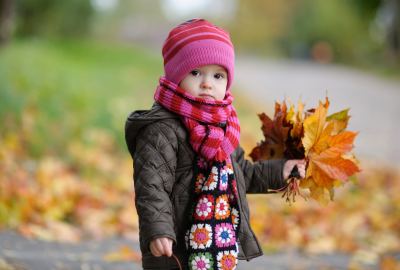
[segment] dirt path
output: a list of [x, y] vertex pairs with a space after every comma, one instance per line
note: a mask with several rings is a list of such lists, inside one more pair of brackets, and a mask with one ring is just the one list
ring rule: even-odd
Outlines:
[[[139, 251], [138, 243], [124, 239], [117, 238], [107, 239], [99, 241], [85, 241], [78, 244], [72, 244], [49, 242], [27, 239], [12, 231], [0, 231], [0, 270], [106, 270], [137, 270], [142, 269], [140, 263], [130, 262], [107, 262], [104, 258], [105, 255], [117, 250], [123, 246], [127, 246], [131, 249]], [[267, 270], [291, 270], [328, 269], [343, 270], [347, 269], [351, 259], [350, 255], [342, 254], [311, 255], [303, 254], [293, 251], [286, 251], [288, 252], [271, 254], [256, 258], [248, 262], [244, 261], [240, 261], [237, 269]], [[363, 269], [370, 270], [377, 269], [377, 263], [367, 265], [363, 265]]]
[[267, 61], [249, 57], [238, 58], [236, 64], [235, 79], [236, 86], [252, 96], [255, 101], [267, 104], [267, 107], [272, 107], [275, 100], [281, 101], [285, 96], [296, 102], [301, 97], [307, 108], [314, 107], [318, 104], [318, 100], [323, 100], [327, 94], [331, 103], [330, 114], [349, 107], [351, 116], [349, 130], [359, 131], [360, 133], [356, 140], [355, 152], [359, 157], [400, 167], [400, 145], [397, 141], [400, 137], [400, 127], [398, 118], [400, 114], [400, 81], [394, 81], [386, 80], [376, 76], [344, 67], [317, 64], [305, 62], [283, 61]]

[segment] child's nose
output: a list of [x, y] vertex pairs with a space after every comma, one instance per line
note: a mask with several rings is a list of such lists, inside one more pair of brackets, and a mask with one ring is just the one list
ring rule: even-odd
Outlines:
[[210, 79], [206, 76], [202, 79], [200, 87], [204, 89], [210, 89], [211, 87], [211, 83]]

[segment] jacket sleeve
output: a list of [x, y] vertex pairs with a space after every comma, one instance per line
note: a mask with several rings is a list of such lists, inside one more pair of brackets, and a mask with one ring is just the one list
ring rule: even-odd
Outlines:
[[287, 159], [261, 160], [263, 161], [252, 162], [244, 158], [245, 153], [243, 149], [239, 145], [235, 151], [235, 159], [243, 173], [246, 187], [246, 193], [271, 193], [270, 189], [279, 189], [285, 186], [287, 184], [283, 178], [283, 167]]
[[175, 179], [175, 172], [177, 160], [177, 138], [175, 133], [172, 128], [161, 122], [156, 122], [144, 128], [136, 138], [136, 150], [134, 154], [134, 172], [135, 204], [139, 218], [139, 234], [145, 248], [149, 249], [150, 240], [160, 237], [167, 237], [173, 239], [176, 243], [176, 237], [174, 229], [173, 212], [172, 204], [170, 196]]

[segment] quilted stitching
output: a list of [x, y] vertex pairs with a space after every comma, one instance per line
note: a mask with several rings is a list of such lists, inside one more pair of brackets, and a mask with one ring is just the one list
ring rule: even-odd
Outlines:
[[[171, 237], [181, 249], [173, 251], [179, 256], [184, 256], [184, 232], [187, 222], [185, 212], [190, 201], [190, 190], [193, 173], [192, 168], [194, 153], [188, 141], [188, 135], [179, 118], [171, 118], [170, 113], [161, 108], [157, 108], [157, 115], [168, 115], [168, 117], [157, 119], [142, 128], [131, 127], [137, 134], [126, 134], [127, 142], [134, 158], [134, 179], [136, 195], [135, 200], [137, 209], [139, 214], [140, 238], [141, 249], [143, 254], [143, 266], [158, 265], [162, 267], [165, 260], [151, 256], [148, 246], [150, 241], [155, 237]], [[256, 238], [249, 225], [249, 211], [246, 199], [246, 192], [255, 193], [266, 193], [266, 187], [278, 187], [284, 184], [281, 174], [284, 160], [251, 163], [245, 159], [243, 149], [238, 147], [231, 156], [238, 183], [239, 203], [243, 216], [240, 227], [239, 240], [241, 248], [244, 253], [239, 254], [239, 258], [250, 259], [261, 255], [262, 253]], [[131, 125], [135, 125], [134, 117], [130, 117], [127, 122], [128, 133]], [[151, 111], [147, 112], [151, 117]]]

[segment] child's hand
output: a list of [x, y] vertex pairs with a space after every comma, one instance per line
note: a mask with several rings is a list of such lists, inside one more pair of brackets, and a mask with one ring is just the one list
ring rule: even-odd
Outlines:
[[161, 238], [157, 238], [151, 241], [150, 244], [150, 249], [152, 253], [154, 256], [159, 257], [163, 255], [168, 255], [166, 256], [171, 257], [172, 255], [172, 248], [173, 240], [169, 238], [163, 237]]
[[306, 162], [303, 158], [302, 160], [287, 160], [284, 165], [283, 172], [283, 177], [285, 180], [288, 179], [289, 176], [293, 168], [297, 165], [298, 170], [301, 178], [304, 178], [305, 176], [305, 170]]

